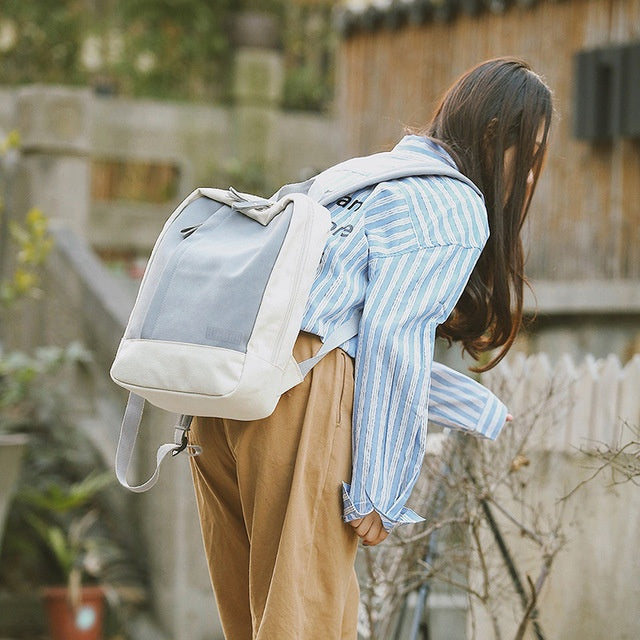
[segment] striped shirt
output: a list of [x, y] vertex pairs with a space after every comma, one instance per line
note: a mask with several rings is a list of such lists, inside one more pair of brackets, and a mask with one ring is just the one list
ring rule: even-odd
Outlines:
[[[324, 338], [352, 316], [361, 313], [359, 334], [341, 347], [355, 359], [355, 387], [353, 421], [353, 464], [351, 482], [343, 484], [344, 520], [350, 521], [377, 510], [387, 531], [401, 523], [419, 522], [422, 518], [405, 506], [420, 471], [425, 451], [428, 420], [448, 428], [461, 429], [494, 439], [506, 421], [506, 409], [492, 393], [468, 377], [432, 361], [436, 328], [451, 314], [490, 234], [482, 198], [468, 185], [454, 178], [433, 176], [404, 178], [378, 184], [337, 200], [329, 208], [332, 218], [332, 231], [308, 302], [302, 329]], [[396, 149], [429, 157], [456, 168], [450, 156], [436, 144], [420, 136], [405, 136]]]

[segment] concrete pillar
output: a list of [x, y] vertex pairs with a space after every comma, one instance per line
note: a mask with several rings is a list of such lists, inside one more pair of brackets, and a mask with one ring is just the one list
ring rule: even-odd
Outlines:
[[258, 182], [261, 174], [265, 188], [273, 187], [277, 173], [274, 169], [278, 162], [277, 128], [279, 109], [283, 94], [284, 76], [283, 56], [277, 48], [277, 34], [274, 29], [275, 19], [268, 14], [258, 13], [239, 14], [235, 34], [237, 49], [235, 60], [235, 74], [233, 87], [236, 160], [240, 171], [248, 183]]
[[91, 170], [89, 151], [90, 147], [92, 94], [90, 90], [53, 86], [35, 85], [19, 89], [16, 102], [16, 126], [21, 136], [21, 192], [15, 203], [25, 209], [35, 206], [40, 207], [49, 218], [65, 219], [80, 235], [86, 237], [90, 204]]

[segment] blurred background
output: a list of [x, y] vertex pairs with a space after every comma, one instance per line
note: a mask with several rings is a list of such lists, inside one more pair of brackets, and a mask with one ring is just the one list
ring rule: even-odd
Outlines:
[[[535, 196], [526, 229], [527, 270], [532, 286], [526, 297], [527, 326], [508, 361], [483, 381], [502, 391], [525, 438], [505, 437], [503, 480], [515, 472], [528, 494], [495, 499], [503, 516], [501, 537], [483, 515], [496, 560], [495, 589], [471, 589], [478, 568], [468, 556], [460, 566], [464, 586], [432, 573], [410, 585], [389, 569], [388, 558], [409, 543], [390, 545], [376, 575], [363, 573], [363, 638], [453, 640], [464, 638], [635, 639], [640, 637], [640, 595], [638, 431], [640, 408], [640, 1], [631, 0], [162, 0], [4, 0], [0, 5], [0, 479], [0, 638], [51, 638], [41, 588], [56, 583], [72, 586], [74, 624], [89, 638], [204, 640], [222, 639], [202, 552], [188, 468], [184, 459], [168, 465], [158, 486], [147, 495], [131, 495], [113, 485], [111, 470], [125, 397], [107, 375], [155, 238], [172, 209], [196, 186], [232, 186], [267, 196], [283, 183], [299, 181], [340, 160], [389, 148], [410, 128], [425, 124], [444, 90], [466, 69], [491, 56], [513, 55], [526, 59], [554, 90], [557, 113], [546, 167]], [[152, 409], [145, 418], [136, 475], [148, 472], [156, 445], [172, 434], [172, 418]], [[79, 584], [100, 585], [106, 596], [104, 612], [78, 599]], [[437, 345], [438, 359], [463, 371], [468, 364], [456, 350]], [[382, 622], [372, 614], [380, 600], [393, 603]], [[548, 508], [557, 526], [531, 523]], [[446, 560], [446, 535], [430, 542]], [[560, 509], [561, 498], [579, 487], [570, 508]], [[536, 553], [523, 547], [528, 530]], [[505, 557], [498, 540], [507, 540], [511, 555]]]

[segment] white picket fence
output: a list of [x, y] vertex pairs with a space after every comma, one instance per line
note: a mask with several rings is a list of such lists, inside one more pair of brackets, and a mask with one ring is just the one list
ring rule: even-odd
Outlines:
[[630, 439], [630, 433], [640, 427], [640, 354], [634, 355], [624, 366], [614, 354], [598, 361], [589, 355], [578, 365], [565, 353], [554, 364], [546, 353], [528, 356], [517, 354], [483, 375], [482, 381], [505, 401], [516, 420], [537, 421], [535, 432], [538, 436], [537, 446], [548, 450], [563, 451], [588, 448], [592, 446], [604, 446], [613, 448]]
[[[475, 450], [477, 471], [493, 489], [493, 513], [522, 580], [525, 575], [537, 582], [549, 552], [560, 544], [562, 549], [544, 571], [553, 571], [539, 596], [540, 624], [549, 638], [568, 640], [640, 638], [640, 620], [637, 615], [640, 574], [636, 548], [619, 544], [636, 536], [640, 522], [640, 491], [634, 482], [626, 482], [626, 469], [637, 469], [635, 458], [627, 468], [628, 455], [617, 458], [616, 469], [622, 473], [598, 472], [606, 468], [607, 454], [637, 441], [640, 427], [640, 353], [624, 364], [614, 355], [598, 360], [589, 355], [577, 364], [570, 356], [541, 353], [529, 356], [519, 353], [511, 356], [481, 378], [507, 405], [515, 420], [495, 442], [484, 442]], [[487, 603], [449, 591], [441, 574], [431, 581], [428, 606], [430, 636], [436, 640], [453, 637], [475, 639], [514, 638], [523, 611], [504, 567], [504, 557], [487, 530], [480, 546], [469, 543], [479, 561], [470, 560], [470, 580], [482, 584], [484, 566], [491, 577]], [[395, 590], [416, 569], [416, 539], [398, 543], [392, 536], [390, 545], [381, 545], [372, 565], [363, 565], [361, 576], [384, 576], [364, 606], [374, 610], [380, 627], [375, 638], [391, 637], [385, 624], [393, 619]], [[443, 461], [458, 454], [449, 437], [435, 431], [429, 437], [427, 463], [412, 495], [413, 506], [432, 524], [439, 519], [444, 523], [451, 512], [441, 515], [430, 511]], [[442, 485], [455, 494], [468, 486], [453, 472]], [[404, 621], [400, 638], [412, 638], [408, 623], [418, 599], [405, 601], [411, 615]], [[454, 564], [460, 559], [443, 544], [438, 560]], [[585, 585], [595, 584], [616, 595], [615, 603]], [[636, 443], [626, 448], [626, 453], [638, 457]], [[523, 534], [524, 528], [535, 533], [536, 543]], [[446, 538], [448, 530], [444, 525], [439, 535]], [[523, 467], [512, 465], [521, 457]], [[535, 638], [532, 630], [524, 638]], [[615, 605], [615, 622], [610, 622]]]

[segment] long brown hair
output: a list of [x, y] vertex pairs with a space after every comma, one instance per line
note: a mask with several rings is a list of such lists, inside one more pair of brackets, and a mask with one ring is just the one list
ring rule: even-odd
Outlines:
[[[523, 61], [512, 58], [499, 58], [484, 62], [467, 72], [446, 92], [429, 125], [420, 132], [436, 141], [450, 153], [460, 170], [478, 186], [485, 198], [490, 236], [463, 293], [450, 317], [438, 330], [438, 335], [450, 341], [461, 341], [465, 350], [477, 360], [482, 353], [500, 347], [499, 353], [486, 365], [475, 367], [473, 371], [485, 371], [496, 365], [511, 347], [521, 326], [523, 312], [524, 260], [521, 232], [544, 159], [553, 109], [551, 91], [537, 74]], [[510, 172], [505, 172], [505, 150], [515, 148]], [[543, 129], [541, 144], [537, 147], [536, 142], [541, 125]], [[533, 173], [533, 183], [527, 185], [529, 174]]]

